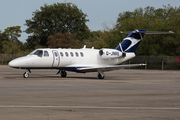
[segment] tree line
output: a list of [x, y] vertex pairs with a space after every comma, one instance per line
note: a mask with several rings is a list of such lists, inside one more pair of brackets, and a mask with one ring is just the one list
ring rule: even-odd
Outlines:
[[87, 47], [102, 48], [115, 48], [123, 39], [126, 35], [120, 33], [120, 31], [131, 31], [137, 29], [145, 29], [149, 31], [174, 31], [174, 34], [162, 35], [145, 35], [144, 39], [139, 46], [136, 52], [136, 55], [146, 55], [150, 56], [155, 55], [161, 55], [176, 56], [180, 55], [180, 7], [173, 7], [169, 5], [156, 9], [153, 7], [138, 8], [133, 11], [127, 11], [119, 13], [116, 24], [111, 28], [105, 29], [101, 31], [91, 31], [86, 24], [89, 20], [87, 18], [87, 14], [83, 13], [75, 4], [69, 3], [58, 3], [50, 5], [44, 4], [44, 6], [41, 6], [40, 9], [33, 12], [33, 17], [25, 21], [27, 28], [24, 32], [25, 32], [29, 35], [25, 43], [23, 43], [17, 39], [21, 36], [22, 31], [20, 26], [7, 27], [4, 31], [0, 31], [0, 54], [26, 54], [31, 51], [37, 48], [79, 48], [86, 44]]

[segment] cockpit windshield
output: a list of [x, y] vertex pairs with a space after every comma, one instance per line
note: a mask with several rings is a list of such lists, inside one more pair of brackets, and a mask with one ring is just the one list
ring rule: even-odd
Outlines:
[[32, 52], [28, 55], [36, 55], [40, 57], [42, 57], [43, 53], [43, 51], [41, 50], [36, 50]]

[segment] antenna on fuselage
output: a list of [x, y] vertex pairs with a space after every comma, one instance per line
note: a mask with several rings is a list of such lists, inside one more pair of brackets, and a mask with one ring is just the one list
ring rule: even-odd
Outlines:
[[83, 49], [87, 48], [86, 47], [86, 45], [84, 45]]

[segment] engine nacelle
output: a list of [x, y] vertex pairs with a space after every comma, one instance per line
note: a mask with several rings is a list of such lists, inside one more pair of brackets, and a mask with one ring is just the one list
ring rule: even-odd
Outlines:
[[107, 59], [116, 58], [121, 57], [125, 57], [125, 53], [120, 52], [119, 50], [111, 49], [103, 49], [103, 48], [99, 50], [99, 54], [102, 58]]

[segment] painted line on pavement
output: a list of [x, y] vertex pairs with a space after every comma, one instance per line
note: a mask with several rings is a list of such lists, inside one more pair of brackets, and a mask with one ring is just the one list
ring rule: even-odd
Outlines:
[[82, 109], [135, 109], [139, 110], [137, 109], [142, 110], [180, 110], [180, 108], [172, 107], [167, 108], [169, 107], [108, 107], [92, 106], [29, 106], [13, 105], [0, 105], [0, 108], [67, 108]]

